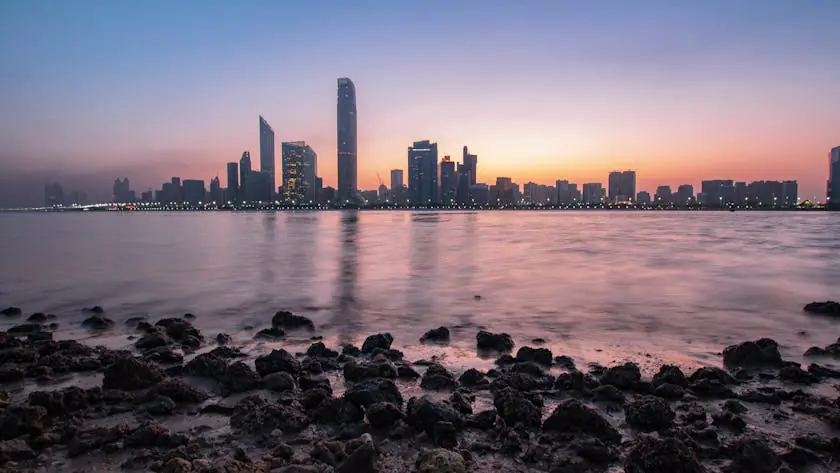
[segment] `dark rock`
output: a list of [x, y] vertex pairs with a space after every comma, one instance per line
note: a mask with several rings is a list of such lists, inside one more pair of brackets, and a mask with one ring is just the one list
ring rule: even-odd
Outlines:
[[354, 357], [358, 357], [362, 355], [362, 354], [361, 350], [353, 345], [349, 344], [342, 346], [342, 355], [344, 355]]
[[390, 333], [381, 333], [373, 335], [367, 337], [362, 346], [361, 353], [372, 353], [376, 347], [385, 350], [389, 350], [394, 339]]
[[0, 465], [12, 461], [24, 461], [36, 458], [36, 454], [24, 440], [20, 439], [15, 439], [11, 440], [0, 441]]
[[329, 379], [319, 377], [309, 376], [300, 376], [297, 381], [299, 386], [302, 391], [306, 391], [312, 389], [323, 389], [332, 395], [332, 388]]
[[103, 383], [103, 389], [119, 389], [128, 391], [141, 389], [149, 387], [159, 382], [163, 379], [163, 372], [158, 366], [133, 358], [120, 358], [104, 370]]
[[184, 370], [187, 373], [198, 376], [214, 379], [221, 381], [225, 375], [227, 368], [227, 361], [209, 353], [205, 353], [195, 357], [185, 365]]
[[716, 367], [702, 367], [695, 371], [689, 378], [690, 382], [694, 383], [703, 380], [710, 380], [717, 381], [723, 385], [734, 385], [739, 383], [734, 378], [725, 371]]
[[732, 398], [737, 397], [733, 390], [723, 384], [719, 381], [714, 379], [701, 379], [691, 383], [690, 386], [691, 391], [697, 395], [703, 397]]
[[208, 399], [206, 394], [192, 387], [180, 379], [172, 378], [167, 378], [162, 381], [153, 387], [150, 392], [156, 395], [168, 397], [177, 403], [197, 403]]
[[603, 401], [619, 403], [624, 403], [625, 399], [623, 392], [614, 386], [610, 385], [601, 385], [592, 391], [593, 398], [597, 401]]
[[364, 379], [377, 378], [388, 378], [393, 379], [398, 376], [398, 370], [388, 359], [379, 359], [366, 362], [359, 362], [352, 360], [346, 363], [343, 368], [343, 374], [346, 381], [359, 381]]
[[276, 429], [288, 433], [301, 432], [309, 423], [309, 419], [299, 405], [293, 404], [287, 406], [268, 400], [256, 395], [251, 395], [241, 400], [236, 406], [230, 421], [233, 428], [252, 433], [269, 433]]
[[472, 406], [472, 402], [470, 398], [462, 392], [456, 391], [450, 396], [449, 401], [452, 406], [462, 414], [469, 415], [473, 413]]
[[620, 389], [628, 389], [634, 387], [641, 379], [641, 373], [637, 364], [629, 362], [620, 365], [614, 366], [607, 369], [600, 379], [601, 384], [607, 384], [612, 385]]
[[815, 363], [811, 363], [808, 368], [808, 372], [819, 378], [840, 378], [840, 371], [829, 368]]
[[39, 312], [38, 313], [34, 313], [30, 315], [27, 319], [28, 322], [41, 324], [45, 323], [48, 319], [46, 315], [46, 314]]
[[653, 396], [644, 396], [636, 399], [632, 400], [625, 405], [625, 419], [628, 424], [635, 428], [645, 431], [664, 430], [672, 425], [675, 414], [668, 404], [663, 399]]
[[144, 406], [144, 411], [153, 416], [164, 416], [173, 414], [176, 407], [175, 401], [165, 396], [155, 396], [149, 403]]
[[260, 381], [260, 376], [244, 362], [239, 361], [233, 363], [227, 367], [223, 380], [223, 384], [228, 391], [232, 393], [245, 392], [256, 388]]
[[301, 370], [300, 362], [290, 353], [283, 349], [273, 350], [270, 354], [259, 357], [255, 360], [255, 367], [260, 376], [265, 376], [272, 373], [280, 371], [287, 372], [292, 374], [296, 374]]
[[295, 315], [287, 311], [279, 311], [272, 317], [272, 327], [279, 327], [285, 329], [299, 329], [301, 328], [310, 330], [314, 330], [315, 327], [313, 322], [307, 317]]
[[598, 438], [607, 443], [619, 443], [622, 437], [611, 424], [594, 410], [586, 406], [576, 399], [567, 399], [559, 403], [551, 415], [545, 421], [542, 427], [544, 431], [563, 433], [585, 433]]
[[18, 364], [7, 363], [0, 366], [0, 383], [3, 383], [15, 381], [19, 381], [25, 377], [25, 371]]
[[744, 405], [739, 402], [735, 400], [728, 400], [724, 402], [723, 407], [724, 410], [731, 412], [735, 414], [741, 414], [746, 413], [748, 409]]
[[811, 384], [819, 382], [819, 378], [815, 375], [807, 371], [803, 370], [798, 366], [789, 366], [782, 367], [779, 371], [779, 378], [785, 381], [801, 384]]
[[826, 301], [822, 302], [813, 302], [806, 304], [803, 310], [810, 313], [817, 314], [833, 316], [840, 316], [840, 303], [833, 301]]
[[[361, 421], [364, 417], [364, 413], [360, 407], [343, 398], [335, 398], [329, 397], [322, 401], [312, 413], [313, 419], [320, 423], [337, 424], [354, 424]], [[321, 390], [309, 390], [305, 394], [316, 392]]]
[[166, 334], [158, 331], [154, 331], [147, 333], [135, 342], [135, 347], [139, 350], [148, 350], [168, 346], [172, 341]]
[[508, 365], [512, 365], [516, 363], [516, 359], [511, 355], [509, 354], [504, 354], [498, 358], [495, 362], [495, 364], [501, 366]]
[[276, 327], [272, 327], [261, 330], [254, 335], [254, 339], [259, 340], [277, 340], [282, 338], [286, 335], [285, 331], [281, 329]]
[[415, 465], [417, 473], [466, 473], [465, 461], [462, 455], [457, 452], [443, 448], [435, 448], [433, 449], [421, 449]]
[[735, 439], [727, 445], [726, 450], [732, 460], [730, 471], [733, 473], [774, 473], [781, 466], [781, 461], [771, 447], [762, 439], [752, 436], [742, 436]]
[[758, 340], [745, 342], [727, 347], [723, 352], [723, 356], [724, 364], [731, 367], [740, 366], [780, 366], [783, 362], [776, 342], [767, 338], [763, 338]]
[[124, 441], [125, 445], [131, 447], [166, 447], [171, 448], [179, 446], [187, 442], [187, 438], [181, 435], [174, 434], [167, 428], [159, 423], [151, 422], [142, 425], [132, 432]]
[[175, 351], [168, 347], [160, 347], [144, 352], [143, 358], [145, 361], [162, 364], [178, 364], [182, 363], [184, 358], [183, 355]]
[[409, 366], [404, 364], [400, 364], [396, 366], [397, 370], [397, 377], [401, 379], [408, 379], [413, 380], [421, 377], [421, 375], [415, 370]]
[[376, 428], [387, 428], [392, 426], [396, 421], [404, 418], [405, 416], [400, 408], [389, 402], [380, 402], [368, 406], [365, 411], [369, 424]]
[[546, 348], [533, 348], [525, 346], [517, 350], [516, 359], [519, 362], [527, 361], [537, 363], [544, 366], [551, 366], [553, 359], [552, 352]]
[[634, 441], [626, 458], [624, 464], [625, 473], [704, 473], [704, 469], [697, 459], [693, 451], [681, 441], [673, 437], [661, 437], [641, 436]]
[[[0, 350], [12, 349], [20, 347], [21, 343], [18, 339], [11, 335], [6, 332], [0, 332]], [[3, 358], [0, 358], [4, 361], [8, 361]]]
[[457, 383], [451, 373], [442, 366], [438, 364], [430, 364], [421, 381], [421, 388], [433, 390], [453, 390], [457, 387]]
[[303, 407], [309, 411], [313, 411], [317, 409], [328, 400], [332, 399], [332, 393], [329, 391], [321, 389], [309, 389], [311, 390], [304, 391], [300, 397], [299, 400]]
[[336, 358], [339, 356], [338, 352], [327, 348], [324, 343], [320, 342], [316, 342], [311, 345], [307, 350], [307, 355], [311, 357], [315, 357]]
[[321, 440], [316, 442], [314, 447], [310, 455], [312, 458], [333, 467], [338, 466], [346, 457], [344, 446], [341, 442], [335, 441], [325, 441]]
[[0, 314], [7, 316], [15, 316], [20, 315], [22, 314], [22, 310], [18, 307], [11, 306], [6, 308], [1, 311], [0, 310]]
[[34, 391], [29, 394], [27, 401], [30, 406], [39, 406], [44, 407], [49, 415], [54, 416], [66, 415], [66, 414], [86, 408], [94, 404], [102, 403], [102, 391], [98, 388], [94, 388], [88, 391], [82, 389], [78, 387], [72, 386], [66, 388], [50, 391]]
[[507, 425], [512, 426], [520, 423], [529, 428], [537, 427], [541, 424], [542, 410], [541, 411], [542, 404], [538, 405], [518, 391], [508, 387], [506, 387], [494, 393], [494, 406], [499, 416], [504, 420]]
[[703, 406], [695, 402], [685, 404], [681, 404], [678, 408], [681, 413], [682, 420], [686, 423], [700, 423], [705, 425], [707, 421], [707, 414]]
[[275, 373], [272, 373], [262, 378], [262, 386], [266, 389], [276, 392], [294, 391], [296, 388], [296, 384], [293, 376], [285, 372], [279, 372]]
[[53, 339], [53, 333], [46, 331], [41, 331], [39, 332], [35, 332], [27, 334], [27, 340], [30, 342], [36, 342], [49, 341]]
[[652, 383], [654, 386], [658, 386], [662, 384], [667, 383], [684, 388], [688, 387], [688, 380], [678, 366], [670, 365], [663, 365], [658, 372], [653, 378]]
[[737, 432], [741, 432], [745, 430], [747, 424], [742, 418], [730, 411], [724, 411], [720, 413], [712, 414], [713, 425], [727, 427]]
[[474, 368], [470, 368], [461, 375], [458, 380], [461, 385], [471, 388], [482, 389], [489, 387], [490, 381], [486, 378], [484, 373]]
[[570, 357], [565, 355], [554, 356], [554, 362], [559, 366], [566, 369], [571, 370], [575, 370], [576, 368], [574, 360]]
[[456, 448], [458, 445], [456, 429], [454, 425], [450, 422], [444, 421], [437, 421], [434, 426], [433, 433], [433, 442], [438, 446], [445, 448]]
[[682, 398], [685, 394], [685, 389], [681, 386], [669, 383], [660, 383], [654, 390], [654, 395], [664, 398], [669, 399], [678, 399]]
[[243, 353], [238, 349], [225, 346], [219, 346], [208, 352], [209, 355], [218, 357], [225, 360], [246, 357], [247, 355]]
[[450, 339], [450, 332], [448, 328], [441, 326], [441, 327], [427, 331], [420, 339], [420, 343], [440, 343], [442, 344], [449, 343]]
[[404, 354], [400, 351], [395, 349], [387, 349], [376, 347], [368, 354], [372, 357], [376, 357], [379, 355], [387, 359], [395, 362], [400, 361], [404, 358]]
[[462, 429], [464, 421], [462, 417], [452, 406], [445, 402], [437, 402], [427, 396], [419, 398], [411, 398], [408, 403], [406, 420], [408, 424], [426, 432], [430, 437], [434, 438], [434, 431], [436, 423], [441, 421], [450, 423], [458, 430]]
[[105, 330], [110, 328], [114, 326], [114, 321], [108, 318], [101, 315], [95, 315], [86, 319], [82, 322], [82, 326], [92, 330]]
[[12, 405], [4, 409], [0, 410], [0, 440], [13, 439], [22, 435], [36, 435], [40, 434], [43, 428], [43, 422], [47, 415], [47, 411], [44, 407], [38, 406], [16, 406]]
[[496, 410], [494, 409], [490, 409], [478, 413], [473, 416], [467, 421], [468, 425], [475, 427], [482, 430], [490, 430], [495, 428], [499, 423], [500, 419]]
[[509, 334], [503, 333], [498, 334], [485, 331], [478, 331], [476, 338], [477, 340], [477, 349], [481, 351], [511, 352], [515, 344]]
[[40, 324], [34, 324], [28, 323], [26, 324], [22, 324], [11, 327], [6, 331], [10, 334], [27, 334], [38, 333], [44, 331], [44, 326]]
[[763, 392], [759, 390], [751, 390], [743, 392], [738, 398], [742, 400], [748, 402], [768, 404], [775, 405], [779, 405], [782, 401], [779, 395], [775, 392]]
[[233, 338], [229, 335], [225, 333], [220, 333], [216, 335], [216, 340], [217, 344], [222, 345], [226, 345], [231, 343]]
[[354, 384], [347, 389], [343, 397], [355, 405], [365, 407], [378, 402], [391, 402], [398, 406], [402, 406], [403, 398], [395, 384], [390, 379], [368, 379]]
[[590, 375], [577, 371], [574, 371], [566, 373], [561, 373], [557, 378], [554, 385], [555, 389], [562, 391], [569, 391], [584, 392], [588, 390], [593, 389], [599, 385], [597, 380]]
[[349, 454], [346, 460], [336, 469], [336, 473], [375, 473], [379, 471], [377, 460], [377, 452], [370, 434], [365, 434], [361, 437], [359, 446], [352, 450], [348, 447]]

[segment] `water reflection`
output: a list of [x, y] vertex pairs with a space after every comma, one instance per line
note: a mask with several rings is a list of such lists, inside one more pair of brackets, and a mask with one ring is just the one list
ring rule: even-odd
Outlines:
[[337, 302], [332, 325], [338, 329], [338, 335], [340, 343], [350, 343], [354, 338], [361, 325], [359, 304], [357, 292], [358, 266], [358, 222], [359, 216], [358, 211], [345, 211], [341, 213], [340, 228], [340, 247]]
[[437, 298], [429, 296], [435, 292], [436, 286], [450, 284], [450, 281], [439, 277], [437, 270], [438, 266], [438, 223], [440, 219], [440, 214], [420, 212], [412, 215], [410, 230], [411, 236], [411, 251], [408, 282], [405, 286], [407, 305], [410, 314], [414, 316], [414, 320], [425, 321], [435, 316]]

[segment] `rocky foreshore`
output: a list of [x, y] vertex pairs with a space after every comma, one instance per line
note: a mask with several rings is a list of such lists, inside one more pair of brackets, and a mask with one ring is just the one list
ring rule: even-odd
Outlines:
[[[840, 471], [840, 371], [815, 361], [804, 367], [783, 359], [776, 342], [769, 339], [748, 341], [722, 349], [722, 365], [684, 373], [678, 366], [664, 365], [648, 380], [635, 362], [578, 368], [572, 359], [541, 347], [518, 346], [508, 334], [478, 331], [475, 345], [480, 355], [498, 357], [494, 369], [484, 372], [472, 368], [459, 372], [435, 359], [407, 361], [389, 333], [370, 334], [361, 346], [328, 346], [317, 340], [303, 353], [292, 353], [281, 347], [288, 331], [318, 332], [312, 320], [286, 312], [277, 312], [270, 327], [255, 336], [277, 341], [278, 349], [252, 359], [241, 350], [254, 341], [237, 339], [225, 334], [207, 336], [191, 323], [192, 317], [125, 321], [136, 330], [132, 350], [114, 350], [67, 340], [53, 341], [52, 316], [36, 313], [0, 334], [0, 471], [91, 471], [345, 473], [400, 472], [439, 473], [484, 472], [766, 473]], [[90, 308], [82, 326], [95, 331], [110, 330], [115, 324], [99, 306]], [[428, 331], [420, 340], [427, 344], [448, 344], [449, 329], [442, 327]], [[840, 351], [833, 345], [812, 348], [806, 355], [832, 360]], [[23, 317], [20, 308], [0, 310], [5, 317]], [[821, 305], [817, 309], [828, 314], [837, 307]]]

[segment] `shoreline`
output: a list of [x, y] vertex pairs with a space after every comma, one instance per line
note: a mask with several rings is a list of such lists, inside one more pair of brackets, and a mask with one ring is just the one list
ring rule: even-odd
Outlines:
[[[141, 471], [278, 471], [287, 473], [543, 471], [561, 473], [625, 471], [634, 473], [832, 471], [840, 464], [840, 384], [840, 373], [823, 362], [840, 356], [840, 338], [836, 344], [810, 349], [808, 369], [782, 359], [777, 343], [765, 338], [721, 348], [725, 369], [705, 366], [689, 374], [672, 365], [661, 366], [653, 377], [643, 376], [638, 364], [576, 366], [573, 359], [534, 344], [520, 345], [504, 333], [476, 332], [476, 349], [497, 360], [488, 372], [447, 366], [445, 359], [405, 360], [390, 334], [370, 334], [361, 346], [326, 346], [311, 319], [280, 311], [258, 335], [282, 343], [286, 333], [313, 338], [305, 353], [291, 353], [281, 348], [256, 358], [241, 351], [255, 341], [201, 332], [191, 324], [192, 317], [129, 321], [136, 332], [132, 350], [115, 350], [68, 341], [53, 341], [50, 315], [34, 314], [25, 321], [21, 311], [11, 307], [2, 312], [20, 324], [0, 334], [0, 463], [8, 471], [74, 471], [79, 469]], [[115, 328], [104, 308], [92, 307], [82, 325], [95, 334]], [[420, 341], [432, 347], [448, 344], [449, 330], [443, 327], [428, 331]]]

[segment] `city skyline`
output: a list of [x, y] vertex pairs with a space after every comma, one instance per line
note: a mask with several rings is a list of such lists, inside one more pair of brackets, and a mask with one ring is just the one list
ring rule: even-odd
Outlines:
[[[824, 197], [827, 177], [826, 150], [837, 145], [840, 93], [830, 80], [838, 74], [833, 47], [840, 35], [832, 25], [840, 6], [832, 2], [816, 2], [805, 9], [783, 2], [705, 2], [701, 6], [654, 2], [596, 7], [543, 3], [524, 8], [501, 6], [479, 10], [464, 5], [424, 4], [421, 11], [433, 18], [438, 38], [421, 44], [398, 38], [392, 25], [419, 6], [365, 4], [318, 9], [318, 17], [274, 33], [254, 33], [245, 23], [269, 24], [291, 14], [312, 12], [307, 5], [270, 5], [197, 9], [152, 2], [147, 6], [101, 5], [97, 19], [57, 2], [10, 2], [0, 5], [3, 39], [12, 46], [6, 62], [11, 93], [0, 110], [0, 159], [9, 181], [37, 180], [35, 188], [49, 180], [100, 174], [104, 194], [115, 176], [130, 176], [138, 192], [175, 175], [209, 177], [225, 173], [224, 163], [233, 161], [245, 149], [259, 153], [259, 141], [250, 124], [256, 110], [269, 119], [280, 141], [304, 140], [321, 153], [323, 186], [337, 186], [335, 115], [335, 77], [351, 77], [360, 88], [357, 161], [357, 189], [376, 189], [378, 173], [386, 173], [402, 159], [406, 144], [425, 138], [439, 143], [439, 155], [459, 156], [465, 143], [482, 157], [475, 181], [491, 183], [499, 176], [551, 185], [558, 177], [576, 183], [601, 182], [612, 169], [635, 169], [639, 174], [638, 187], [652, 192], [659, 185], [699, 184], [702, 179], [798, 179], [803, 197]], [[335, 24], [351, 17], [362, 29], [342, 39], [351, 48], [334, 50]], [[151, 26], [178, 40], [162, 46], [142, 41]], [[177, 20], [194, 14], [206, 20], [206, 26], [176, 27]], [[289, 53], [282, 46], [293, 38], [319, 36]], [[267, 64], [263, 57], [280, 48], [279, 67]], [[655, 10], [661, 28], [651, 28], [649, 13]], [[452, 25], [476, 24], [459, 34]], [[38, 139], [43, 129], [51, 129], [51, 140]], [[219, 24], [224, 26], [217, 36], [207, 36]], [[242, 55], [249, 68], [232, 59]], [[143, 58], [142, 71], [132, 62]]]

